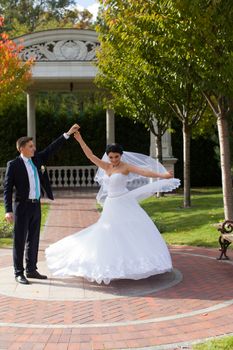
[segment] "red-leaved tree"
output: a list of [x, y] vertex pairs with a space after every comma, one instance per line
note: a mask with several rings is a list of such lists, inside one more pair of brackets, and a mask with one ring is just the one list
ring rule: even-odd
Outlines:
[[23, 48], [23, 45], [18, 45], [8, 37], [8, 36], [4, 31], [4, 18], [0, 16], [0, 105], [8, 101], [17, 94], [22, 92], [30, 82], [31, 74], [31, 67], [33, 63], [33, 59], [23, 62], [20, 58], [19, 54]]

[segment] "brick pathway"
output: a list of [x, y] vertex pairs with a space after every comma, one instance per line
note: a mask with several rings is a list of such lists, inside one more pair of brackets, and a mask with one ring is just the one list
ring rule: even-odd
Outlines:
[[[233, 279], [233, 262], [220, 262], [216, 260], [217, 250], [185, 247], [171, 247], [174, 269], [174, 273], [151, 277], [143, 281], [116, 281], [108, 286], [99, 286], [77, 278], [58, 279], [51, 276], [47, 281], [34, 281], [30, 286], [17, 285], [12, 275], [11, 258], [11, 249], [0, 249], [0, 350], [56, 350], [90, 350], [143, 349], [147, 350], [158, 349], [189, 349], [194, 341], [233, 333], [233, 299], [232, 295]], [[44, 250], [47, 245], [96, 221], [99, 215], [96, 210], [94, 197], [92, 193], [69, 195], [64, 193], [52, 203], [48, 219], [41, 239], [39, 268], [42, 273], [48, 273], [44, 258]]]

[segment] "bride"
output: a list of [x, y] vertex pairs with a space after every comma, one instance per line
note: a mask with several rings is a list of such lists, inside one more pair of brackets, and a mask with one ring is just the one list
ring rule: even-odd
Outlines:
[[[164, 192], [172, 190], [180, 185], [180, 181], [173, 178], [172, 173], [166, 171], [161, 164], [155, 161], [151, 157], [135, 153], [124, 152], [121, 146], [117, 144], [107, 145], [105, 156], [101, 159], [94, 155], [82, 138], [80, 132], [76, 132], [74, 136], [79, 143], [84, 153], [99, 169], [96, 175], [96, 180], [102, 185], [96, 199], [104, 206], [100, 217], [96, 223], [49, 246], [45, 251], [48, 266], [54, 276], [81, 276], [92, 282], [109, 284], [111, 280], [120, 279], [132, 279], [136, 280], [148, 277], [152, 275], [164, 273], [172, 270], [172, 261], [167, 246], [153, 222], [138, 203], [139, 199], [146, 198], [157, 192]], [[147, 180], [148, 183], [132, 190], [127, 189], [140, 179]], [[151, 177], [158, 180], [152, 182]], [[160, 169], [160, 172], [154, 170]], [[128, 159], [131, 163], [126, 162]]]

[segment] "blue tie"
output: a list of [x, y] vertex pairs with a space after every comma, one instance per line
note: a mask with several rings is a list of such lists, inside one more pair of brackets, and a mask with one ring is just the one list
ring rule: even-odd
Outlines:
[[40, 197], [39, 182], [38, 174], [36, 166], [34, 164], [30, 158], [29, 161], [29, 162], [33, 170], [34, 174], [35, 183], [35, 187], [36, 199], [39, 199]]

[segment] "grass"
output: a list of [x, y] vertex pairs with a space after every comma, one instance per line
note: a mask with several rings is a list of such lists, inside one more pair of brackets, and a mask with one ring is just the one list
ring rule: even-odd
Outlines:
[[[5, 214], [4, 206], [2, 202], [0, 202], [0, 248], [4, 247], [5, 246], [11, 246], [12, 244], [12, 237], [13, 225], [7, 223], [4, 218]], [[43, 227], [47, 218], [48, 213], [49, 209], [49, 205], [47, 204], [43, 204], [42, 207], [42, 215], [41, 226], [43, 231]]]
[[233, 348], [233, 337], [223, 337], [225, 338], [209, 341], [205, 343], [201, 343], [192, 347], [193, 350], [232, 350]]
[[168, 244], [179, 245], [185, 245], [211, 247], [218, 247], [218, 231], [213, 225], [219, 222], [223, 221], [224, 216], [223, 207], [222, 191], [218, 188], [192, 189], [192, 207], [188, 209], [183, 209], [183, 198], [182, 194], [166, 195], [160, 198], [152, 197], [142, 202], [141, 205], [152, 219]]

